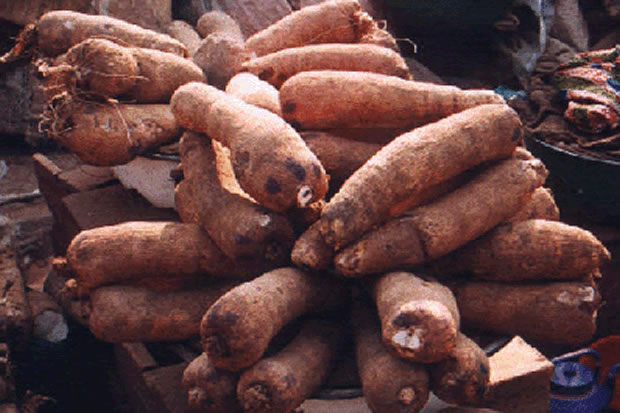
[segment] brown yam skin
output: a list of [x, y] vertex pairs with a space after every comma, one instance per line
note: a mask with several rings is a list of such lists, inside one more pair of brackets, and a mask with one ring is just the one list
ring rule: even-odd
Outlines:
[[411, 76], [407, 65], [401, 56], [396, 52], [387, 48], [371, 44], [318, 44], [286, 49], [249, 60], [242, 65], [243, 69], [255, 74], [261, 79], [268, 82], [279, 89], [284, 81], [300, 72], [315, 70], [328, 70], [361, 71], [384, 74], [410, 80]]
[[220, 296], [233, 287], [235, 283], [227, 282], [179, 291], [159, 292], [145, 288], [126, 286], [106, 286], [98, 288], [91, 294], [91, 303], [92, 309], [89, 319], [89, 329], [99, 340], [116, 343], [121, 342], [132, 342], [179, 341], [198, 336], [201, 318], [206, 311]]
[[[218, 246], [227, 256], [242, 261], [251, 261], [264, 270], [283, 265], [287, 262], [294, 240], [293, 229], [286, 218], [238, 195], [228, 192], [221, 186], [218, 176], [215, 156], [209, 137], [186, 131], [180, 140], [179, 151], [185, 179], [190, 187], [192, 203], [198, 206], [195, 211], [195, 217], [191, 222], [197, 223], [203, 227]], [[175, 199], [177, 205], [182, 205], [186, 198], [180, 196]]]
[[560, 217], [559, 209], [552, 194], [551, 190], [545, 187], [540, 187], [535, 190], [530, 199], [522, 209], [506, 221], [509, 222], [518, 222], [530, 219], [543, 219], [553, 221], [559, 221]]
[[194, 27], [190, 24], [183, 20], [172, 20], [166, 27], [166, 33], [183, 44], [188, 49], [188, 58], [194, 55], [200, 45], [201, 37]]
[[175, 90], [180, 86], [186, 83], [194, 81], [201, 82], [206, 81], [202, 69], [189, 59], [183, 58], [173, 54], [146, 48], [133, 48], [132, 53], [138, 64], [140, 72], [140, 77], [136, 80], [136, 85], [129, 97], [134, 99], [140, 103], [169, 103], [170, 98]]
[[489, 90], [462, 90], [454, 86], [439, 85], [409, 80], [377, 73], [349, 71], [322, 70], [298, 73], [286, 80], [280, 88], [280, 99], [284, 119], [302, 129], [357, 128], [373, 127], [396, 128], [413, 128], [437, 121], [450, 115], [478, 105], [504, 103], [503, 98]]
[[89, 39], [72, 47], [66, 54], [66, 63], [75, 66], [77, 82], [77, 86], [86, 91], [105, 98], [114, 97], [120, 97], [141, 103], [168, 103], [173, 91], [183, 84], [192, 81], [204, 81], [205, 79], [201, 69], [190, 60], [171, 53], [153, 49], [133, 47], [125, 47], [104, 39]]
[[171, 222], [139, 222], [135, 221], [83, 230], [74, 237], [67, 249], [66, 256], [69, 265], [81, 288], [88, 290], [101, 286], [139, 278], [158, 277], [181, 278], [205, 273], [222, 277], [234, 276], [234, 265], [217, 247], [213, 241], [196, 225]]
[[337, 280], [303, 272], [293, 267], [284, 267], [266, 273], [233, 289], [219, 299], [205, 314], [201, 323], [201, 340], [203, 348], [216, 367], [233, 371], [238, 371], [251, 365], [260, 359], [271, 339], [284, 325], [303, 314], [336, 308], [344, 297], [344, 288]]
[[244, 42], [240, 39], [228, 32], [216, 32], [211, 34], [202, 40], [198, 49], [192, 58], [193, 62], [202, 69], [210, 84], [222, 90], [223, 90], [230, 79], [242, 69], [242, 64], [251, 58], [250, 53], [246, 50]]
[[156, 49], [176, 54], [183, 57], [188, 57], [188, 52], [185, 46], [181, 43], [167, 35], [132, 24], [112, 17], [100, 15], [91, 15], [65, 10], [49, 11], [42, 15], [37, 24], [37, 36], [39, 49], [45, 54], [51, 56], [59, 55], [75, 45], [89, 38], [103, 37], [123, 43], [139, 47], [144, 47]]
[[48, 132], [52, 138], [56, 140], [77, 156], [85, 163], [100, 166], [109, 166], [126, 164], [138, 155], [155, 149], [164, 144], [178, 139], [181, 134], [181, 129], [170, 109], [170, 105], [160, 104], [106, 104], [91, 102], [70, 100], [55, 106], [51, 126]]
[[187, 129], [206, 134], [229, 148], [236, 177], [243, 189], [259, 203], [272, 210], [282, 212], [296, 206], [304, 207], [323, 198], [328, 188], [328, 177], [319, 161], [296, 131], [278, 116], [264, 109], [250, 105], [211, 86], [201, 83], [193, 82], [182, 86], [175, 92], [171, 101], [172, 110], [181, 125]]
[[306, 144], [315, 155], [316, 155], [330, 177], [329, 185], [332, 192], [343, 184], [346, 179], [350, 176], [381, 148], [381, 144], [357, 141], [336, 136], [327, 132], [319, 131], [306, 131], [300, 133]]
[[286, 413], [291, 412], [316, 391], [325, 380], [331, 370], [340, 349], [343, 338], [342, 326], [336, 323], [325, 320], [310, 320], [305, 323], [297, 336], [281, 351], [272, 356], [261, 360], [241, 374], [237, 388], [238, 400], [246, 413]]
[[578, 227], [555, 221], [540, 219], [532, 219], [524, 221], [500, 225], [488, 234], [459, 250], [457, 255], [452, 258], [477, 277], [489, 280], [507, 282], [533, 280], [566, 280], [587, 278], [598, 272], [599, 267], [611, 258], [605, 246], [591, 233]]
[[520, 335], [529, 342], [564, 345], [581, 345], [591, 340], [596, 329], [596, 312], [601, 304], [601, 297], [595, 286], [590, 282], [567, 282], [511, 284], [479, 281], [461, 284], [453, 287], [464, 326], [501, 334]]
[[388, 351], [381, 338], [380, 324], [375, 313], [370, 308], [360, 304], [355, 306], [353, 318], [356, 360], [365, 400], [373, 412], [392, 413], [417, 413], [423, 409], [429, 399], [429, 378], [425, 365], [411, 362], [395, 356]]
[[204, 38], [205, 38], [214, 33], [228, 33], [242, 41], [244, 41], [244, 36], [236, 20], [222, 11], [214, 10], [203, 14], [198, 20], [196, 26], [197, 32]]
[[431, 386], [433, 393], [443, 401], [459, 405], [482, 405], [489, 384], [490, 372], [489, 360], [484, 351], [473, 341], [463, 334], [459, 332], [457, 336], [456, 346], [451, 354], [445, 359], [428, 367], [431, 379]]
[[140, 71], [140, 67], [130, 48], [126, 48], [106, 39], [88, 39], [70, 48], [66, 53], [63, 63], [73, 67], [76, 85], [80, 89], [105, 98], [121, 96], [129, 93], [135, 87]]
[[260, 79], [255, 75], [250, 73], [242, 72], [232, 77], [226, 86], [225, 92], [240, 99], [249, 104], [266, 109], [278, 115], [281, 115], [281, 111], [279, 99], [279, 94], [278, 90], [268, 83]]
[[325, 242], [319, 230], [318, 223], [313, 223], [310, 227], [299, 236], [296, 241], [291, 252], [291, 261], [300, 267], [315, 270], [323, 270], [329, 268], [332, 264], [335, 253], [331, 247]]
[[432, 363], [443, 359], [451, 353], [456, 343], [456, 339], [459, 328], [460, 318], [455, 299], [451, 291], [446, 287], [434, 281], [426, 281], [410, 273], [404, 272], [391, 272], [370, 281], [371, 293], [375, 300], [382, 328], [382, 338], [384, 343], [393, 354], [411, 361], [425, 363]]
[[328, 43], [355, 43], [359, 39], [358, 28], [356, 22], [362, 12], [360, 4], [355, 0], [346, 0], [342, 1], [328, 1], [318, 5], [307, 7], [289, 14], [273, 24], [249, 37], [246, 41], [246, 46], [248, 50], [260, 56], [288, 48], [297, 47], [309, 44]]
[[482, 105], [448, 117], [442, 120], [401, 135], [386, 145], [352, 175], [326, 205], [321, 218], [321, 232], [328, 244], [338, 249], [357, 239], [366, 231], [389, 218], [391, 206], [407, 199], [410, 205], [415, 204], [415, 197], [431, 187], [486, 161], [510, 157], [523, 131], [518, 115], [506, 105]]
[[482, 171], [469, 182], [453, 191], [425, 205], [413, 209], [404, 215], [389, 221], [384, 225], [368, 233], [358, 241], [340, 252], [334, 259], [336, 270], [345, 276], [354, 276], [422, 263], [449, 253], [482, 235], [520, 210], [528, 201], [535, 189], [543, 184], [547, 172], [539, 160], [525, 161], [514, 159], [507, 159]]
[[233, 373], [215, 368], [205, 353], [202, 353], [187, 366], [183, 373], [182, 380], [182, 384], [187, 393], [188, 404], [191, 411], [207, 413], [219, 413], [223, 412], [232, 413], [242, 413], [243, 411], [237, 402], [236, 391], [237, 384], [239, 377], [238, 373]]

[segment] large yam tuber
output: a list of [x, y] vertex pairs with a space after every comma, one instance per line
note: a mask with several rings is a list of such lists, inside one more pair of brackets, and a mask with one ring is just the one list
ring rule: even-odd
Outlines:
[[335, 362], [343, 340], [342, 326], [334, 322], [325, 320], [309, 320], [304, 323], [299, 333], [284, 349], [272, 356], [264, 358], [241, 374], [237, 388], [238, 400], [246, 413], [287, 413], [291, 412], [316, 391], [326, 379]]
[[596, 287], [590, 282], [567, 282], [511, 284], [480, 281], [482, 282], [469, 282], [452, 286], [461, 316], [463, 325], [481, 330], [502, 334], [519, 335], [528, 340], [538, 343], [566, 345], [581, 345], [591, 340], [596, 329], [596, 313], [601, 304], [601, 297]]
[[233, 371], [238, 371], [253, 364], [262, 356], [270, 341], [284, 325], [303, 314], [336, 308], [343, 300], [344, 288], [337, 280], [303, 272], [295, 268], [285, 267], [268, 272], [233, 289], [219, 299], [205, 314], [201, 323], [201, 335], [203, 348], [216, 367]]
[[110, 166], [128, 163], [138, 155], [154, 150], [164, 144], [178, 139], [181, 134], [181, 129], [167, 104], [132, 104], [100, 103], [77, 100], [66, 95], [53, 104], [49, 114], [50, 118], [46, 127], [49, 135], [77, 156], [85, 163], [100, 166]]
[[413, 128], [437, 121], [450, 115], [478, 105], [504, 103], [503, 98], [489, 90], [462, 90], [454, 86], [439, 85], [402, 79], [395, 76], [367, 72], [320, 70], [299, 73], [286, 80], [280, 88], [280, 99], [284, 119], [302, 129], [354, 128]]
[[434, 394], [446, 402], [461, 405], [474, 405], [478, 406], [483, 403], [489, 383], [490, 371], [489, 359], [483, 350], [473, 341], [462, 333], [459, 332], [455, 347], [452, 352], [447, 358], [429, 366], [428, 370], [431, 378], [431, 388]]
[[187, 393], [188, 405], [192, 411], [207, 413], [242, 413], [242, 409], [237, 402], [237, 395], [236, 391], [239, 374], [218, 369], [211, 363], [207, 355], [203, 352], [199, 356], [189, 363], [183, 373], [182, 380], [182, 384]]
[[97, 288], [91, 295], [91, 304], [92, 308], [89, 320], [89, 329], [99, 340], [116, 343], [123, 342], [134, 342], [177, 341], [192, 338], [198, 336], [202, 316], [221, 295], [232, 288], [235, 284], [231, 282], [224, 282], [185, 290], [160, 292], [151, 290], [147, 288], [114, 285]]
[[360, 71], [378, 73], [410, 80], [411, 76], [407, 65], [401, 56], [396, 52], [387, 48], [370, 44], [317, 44], [286, 49], [249, 60], [243, 63], [242, 68], [254, 74], [278, 88], [289, 78], [300, 72], [324, 70]]
[[83, 230], [74, 237], [67, 249], [66, 256], [69, 265], [81, 288], [86, 290], [133, 279], [152, 277], [162, 277], [179, 278], [206, 273], [218, 277], [239, 277], [231, 260], [222, 253], [204, 231], [195, 225], [170, 222], [139, 222], [135, 221]]
[[527, 202], [536, 188], [542, 185], [546, 176], [546, 170], [539, 160], [525, 161], [514, 159], [507, 159], [482, 171], [468, 183], [430, 203], [413, 209], [407, 213], [366, 234], [363, 238], [340, 252], [335, 259], [335, 265], [338, 272], [348, 276], [353, 276], [392, 269], [402, 266], [419, 264], [446, 254], [475, 239], [518, 212]]
[[425, 365], [408, 361], [389, 353], [381, 338], [381, 332], [379, 320], [370, 308], [360, 303], [354, 306], [353, 315], [356, 360], [365, 400], [373, 412], [392, 413], [417, 413], [423, 409], [429, 399], [429, 378]]
[[519, 281], [585, 279], [597, 273], [600, 266], [610, 259], [610, 255], [604, 245], [590, 232], [578, 227], [559, 222], [542, 219], [532, 219], [519, 222], [502, 224], [483, 237], [461, 248], [448, 258], [459, 268], [483, 279], [508, 282]]
[[238, 195], [228, 192], [221, 186], [218, 176], [215, 155], [209, 138], [192, 132], [185, 132], [180, 141], [179, 150], [184, 176], [189, 186], [192, 198], [188, 200], [179, 191], [174, 201], [184, 210], [183, 204], [189, 201], [198, 206], [195, 210], [195, 218], [191, 221], [201, 225], [209, 234], [212, 239], [227, 256], [242, 261], [251, 261], [257, 263], [264, 263], [264, 270], [283, 265], [287, 262], [294, 239], [293, 229], [286, 218]]
[[394, 354], [408, 360], [425, 363], [430, 363], [439, 361], [450, 355], [456, 343], [456, 337], [459, 330], [460, 318], [455, 299], [451, 291], [446, 287], [435, 281], [428, 281], [406, 272], [392, 272], [370, 280], [370, 290], [376, 304], [382, 328], [382, 339], [389, 350]]
[[521, 123], [517, 114], [506, 105], [482, 105], [459, 113], [399, 136], [381, 149], [351, 176], [326, 205], [320, 220], [320, 229], [327, 243], [337, 250], [355, 240], [372, 227], [386, 221], [390, 216], [390, 207], [408, 198], [408, 206], [416, 205], [415, 197], [435, 185], [486, 161], [510, 157], [522, 133]]
[[68, 10], [49, 11], [42, 15], [37, 24], [37, 39], [39, 49], [46, 55], [55, 56], [61, 54], [73, 46], [89, 38], [104, 37], [123, 43], [139, 47], [143, 47], [156, 49], [187, 57], [188, 51], [184, 45], [171, 37], [112, 17], [100, 15], [90, 15]]
[[63, 64], [71, 66], [77, 87], [87, 92], [103, 98], [119, 97], [141, 103], [168, 103], [173, 91], [183, 84], [192, 81], [205, 81], [204, 76], [201, 69], [190, 60], [171, 53], [163, 52], [159, 50], [135, 47], [123, 47], [107, 39], [86, 39], [68, 50], [64, 59]]
[[249, 104], [266, 109], [280, 116], [281, 113], [278, 90], [268, 83], [251, 73], [241, 72], [232, 77], [226, 86], [225, 92], [240, 99]]
[[374, 43], [397, 50], [394, 39], [377, 24], [367, 13], [363, 12], [358, 1], [354, 0], [341, 0], [337, 1], [327, 1], [317, 5], [305, 7], [289, 14], [273, 24], [249, 37], [246, 41], [247, 49], [259, 56], [289, 48], [322, 43]]
[[285, 211], [296, 205], [304, 207], [323, 198], [327, 190], [328, 177], [319, 161], [306, 145], [297, 132], [281, 118], [267, 110], [250, 105], [211, 86], [194, 81], [180, 87], [174, 94], [171, 101], [172, 110], [181, 125], [190, 130], [203, 133], [227, 146], [230, 150], [235, 174], [242, 188], [259, 203], [275, 211]]

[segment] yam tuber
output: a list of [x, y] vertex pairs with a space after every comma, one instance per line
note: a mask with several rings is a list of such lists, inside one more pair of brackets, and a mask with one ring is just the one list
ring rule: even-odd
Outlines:
[[521, 210], [507, 220], [507, 222], [517, 222], [524, 221], [528, 219], [542, 219], [554, 221], [559, 221], [560, 217], [559, 210], [551, 191], [545, 187], [538, 187], [533, 193], [530, 199]]
[[300, 72], [324, 70], [360, 71], [378, 73], [410, 80], [411, 76], [407, 65], [401, 56], [396, 52], [387, 48], [371, 44], [352, 44], [333, 43], [327, 44], [309, 45], [285, 49], [243, 62], [242, 68], [256, 75], [261, 79], [268, 82], [278, 89], [289, 78]]
[[353, 314], [356, 359], [365, 401], [373, 412], [392, 413], [417, 413], [423, 409], [429, 399], [429, 378], [425, 365], [408, 361], [389, 353], [381, 338], [381, 331], [379, 321], [371, 308], [360, 303], [355, 306]]
[[66, 256], [69, 265], [81, 288], [86, 291], [102, 286], [140, 278], [159, 277], [182, 278], [206, 273], [218, 277], [241, 277], [231, 260], [224, 255], [210, 238], [197, 225], [172, 222], [141, 222], [135, 221], [83, 230], [74, 237], [67, 249]]
[[303, 268], [314, 270], [322, 270], [326, 269], [332, 265], [335, 254], [333, 250], [325, 241], [319, 230], [318, 220], [299, 236], [295, 242], [291, 254], [291, 259], [293, 263]]
[[235, 371], [248, 367], [260, 359], [272, 338], [284, 325], [303, 314], [336, 308], [341, 303], [345, 290], [339, 281], [314, 274], [309, 274], [292, 267], [285, 267], [268, 272], [233, 289], [219, 299], [205, 314], [201, 323], [201, 340], [204, 350], [217, 368]]
[[236, 285], [230, 281], [181, 291], [159, 292], [145, 288], [113, 285], [97, 288], [91, 295], [91, 304], [92, 308], [89, 320], [89, 327], [91, 331], [99, 340], [116, 343], [123, 342], [132, 342], [177, 341], [197, 337], [199, 333], [201, 318], [204, 314], [219, 297]]
[[327, 1], [317, 5], [305, 7], [289, 14], [273, 24], [249, 37], [246, 41], [247, 49], [259, 56], [285, 49], [311, 44], [328, 43], [374, 43], [397, 50], [394, 39], [386, 32], [379, 28], [378, 24], [366, 13], [362, 11], [360, 4], [357, 0], [339, 0], [337, 1]]
[[489, 383], [490, 371], [489, 360], [484, 351], [473, 341], [462, 333], [458, 332], [456, 346], [447, 358], [429, 366], [428, 368], [431, 379], [431, 388], [434, 394], [442, 400], [449, 403], [460, 405], [474, 405], [478, 406], [483, 403]]
[[302, 129], [357, 128], [405, 128], [410, 129], [437, 121], [449, 115], [483, 104], [500, 104], [504, 102], [502, 97], [489, 90], [462, 90], [454, 86], [440, 85], [403, 79], [379, 73], [327, 70], [318, 70], [298, 73], [284, 82], [280, 88], [280, 100], [284, 119]]
[[268, 83], [251, 73], [241, 72], [232, 77], [226, 86], [225, 92], [240, 99], [249, 104], [266, 109], [280, 116], [281, 113], [278, 90]]
[[159, 50], [135, 47], [125, 47], [108, 40], [95, 38], [86, 40], [68, 49], [63, 64], [72, 66], [76, 85], [79, 89], [103, 98], [119, 97], [141, 103], [168, 103], [173, 91], [183, 84], [192, 81], [205, 81], [204, 76], [201, 69], [190, 60], [171, 53], [163, 52]]
[[590, 282], [565, 282], [512, 284], [480, 281], [473, 281], [452, 286], [464, 326], [501, 334], [520, 335], [527, 340], [538, 343], [566, 345], [581, 345], [590, 341], [596, 331], [596, 313], [601, 304], [601, 297], [596, 287]]
[[75, 45], [89, 38], [104, 37], [122, 43], [140, 47], [152, 48], [176, 54], [183, 57], [188, 57], [188, 52], [185, 46], [181, 43], [167, 35], [135, 25], [119, 19], [102, 15], [90, 15], [68, 10], [57, 10], [47, 12], [41, 16], [37, 24], [37, 39], [39, 49], [45, 54], [51, 56], [59, 55]]
[[192, 57], [200, 46], [201, 37], [194, 27], [184, 20], [174, 20], [166, 25], [165, 31], [168, 35], [182, 43], [188, 49], [188, 57]]
[[216, 369], [210, 361], [207, 355], [203, 352], [189, 364], [183, 372], [182, 381], [183, 388], [187, 391], [187, 397], [189, 408], [193, 411], [205, 413], [242, 413], [242, 410], [237, 401], [237, 395], [236, 390], [239, 374], [230, 372], [224, 370]]
[[185, 180], [190, 187], [188, 197], [177, 191], [175, 202], [183, 210], [188, 202], [196, 204], [193, 222], [197, 223], [206, 230], [212, 239], [225, 254], [234, 259], [259, 263], [258, 268], [265, 270], [283, 265], [287, 262], [294, 239], [293, 229], [286, 218], [240, 196], [226, 191], [221, 185], [218, 177], [215, 155], [209, 138], [192, 132], [185, 132], [180, 141], [179, 150]]
[[217, 10], [212, 10], [201, 15], [196, 24], [196, 29], [201, 36], [205, 38], [214, 33], [228, 33], [232, 36], [237, 38], [242, 41], [244, 41], [244, 36], [236, 20], [224, 12]]
[[343, 335], [342, 326], [334, 322], [325, 320], [309, 320], [304, 323], [300, 331], [290, 343], [279, 352], [274, 355], [260, 360], [241, 374], [237, 387], [237, 394], [239, 402], [246, 413], [287, 413], [292, 412], [317, 390], [326, 379], [336, 360], [343, 341]]
[[426, 363], [431, 363], [439, 361], [447, 357], [453, 350], [459, 328], [460, 318], [455, 299], [451, 291], [446, 287], [435, 281], [428, 281], [406, 272], [391, 272], [369, 281], [371, 293], [376, 303], [378, 314], [381, 321], [383, 342], [393, 354], [411, 361]]
[[487, 168], [465, 185], [425, 205], [413, 209], [404, 215], [396, 218], [369, 232], [358, 241], [342, 250], [334, 259], [336, 270], [345, 276], [358, 276], [364, 274], [389, 270], [408, 265], [420, 264], [444, 255], [475, 239], [518, 212], [527, 202], [534, 190], [542, 184], [546, 176], [546, 171], [540, 161], [523, 161], [515, 159], [507, 159]]
[[139, 104], [135, 105], [110, 103], [101, 103], [79, 100], [65, 95], [53, 103], [48, 115], [50, 118], [47, 122], [47, 134], [80, 158], [84, 163], [99, 166], [121, 165], [127, 163], [139, 155], [153, 150], [180, 137], [181, 129], [167, 104]]
[[609, 253], [603, 244], [590, 232], [581, 228], [556, 221], [541, 219], [530, 219], [525, 221], [504, 224], [497, 227], [484, 236], [456, 251], [446, 259], [447, 263], [439, 264], [440, 269], [450, 263], [459, 270], [466, 271], [482, 279], [505, 282], [545, 280], [567, 280], [588, 278], [597, 273], [600, 266], [610, 259]]
[[338, 250], [355, 240], [374, 226], [386, 221], [390, 216], [390, 207], [408, 198], [409, 207], [415, 205], [415, 197], [430, 187], [457, 175], [483, 162], [510, 157], [522, 133], [521, 123], [517, 114], [506, 105], [482, 105], [459, 113], [402, 135], [387, 144], [352, 175], [326, 205], [320, 220], [320, 229], [327, 243]]
[[242, 188], [259, 203], [270, 209], [280, 212], [285, 211], [296, 205], [303, 207], [323, 198], [327, 190], [328, 177], [319, 161], [306, 145], [297, 132], [280, 117], [264, 109], [250, 105], [211, 86], [202, 83], [192, 82], [180, 87], [174, 94], [171, 101], [172, 110], [181, 125], [187, 129], [205, 134], [214, 139], [219, 141], [230, 149], [235, 174]]

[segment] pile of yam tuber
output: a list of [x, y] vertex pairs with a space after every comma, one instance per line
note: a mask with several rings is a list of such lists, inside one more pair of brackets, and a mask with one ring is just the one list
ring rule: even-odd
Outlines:
[[432, 392], [450, 404], [484, 406], [491, 374], [487, 355], [469, 332], [478, 331], [525, 338], [535, 343], [575, 346], [586, 343], [594, 334], [597, 308], [602, 304], [596, 285], [600, 267], [610, 256], [602, 243], [586, 230], [562, 223], [552, 195], [543, 185], [548, 171], [523, 147], [521, 119], [498, 94], [485, 90], [467, 90], [413, 80], [392, 36], [362, 10], [357, 0], [338, 0], [301, 8], [246, 39], [231, 18], [219, 12], [205, 13], [198, 24], [187, 48], [172, 38], [112, 19], [69, 12], [49, 12], [37, 23], [39, 68], [49, 80], [50, 112], [46, 121], [50, 135], [91, 165], [116, 165], [168, 142], [178, 141], [181, 172], [174, 195], [180, 222], [130, 222], [82, 231], [69, 245], [63, 266], [73, 294], [90, 298], [89, 326], [95, 336], [108, 342], [200, 339], [203, 353], [188, 366], [182, 379], [191, 407], [202, 412], [291, 412], [319, 389], [344, 351], [354, 352], [364, 397], [373, 412], [420, 412]]

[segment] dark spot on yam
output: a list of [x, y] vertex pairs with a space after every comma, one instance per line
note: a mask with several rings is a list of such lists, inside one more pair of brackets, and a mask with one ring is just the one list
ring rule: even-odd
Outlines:
[[489, 370], [487, 366], [483, 363], [480, 363], [479, 368], [480, 372], [484, 375], [488, 375], [489, 374]]
[[292, 119], [287, 121], [294, 129], [298, 131], [302, 129], [301, 124], [297, 121], [294, 119]]
[[483, 384], [479, 386], [478, 387], [476, 391], [476, 395], [480, 401], [481, 400], [482, 400], [486, 393], [487, 389], [486, 385]]
[[272, 177], [268, 177], [267, 181], [265, 184], [265, 190], [270, 194], [275, 194], [281, 192], [282, 188], [278, 181]]
[[266, 81], [270, 79], [274, 76], [274, 72], [273, 68], [269, 67], [261, 71], [258, 75], [259, 79]]
[[521, 139], [522, 135], [522, 128], [517, 126], [513, 132], [512, 140], [515, 141], [517, 141]]
[[234, 235], [234, 239], [237, 244], [242, 245], [247, 245], [251, 243], [252, 242], [251, 238], [248, 237], [241, 234], [235, 233]]
[[243, 167], [249, 162], [250, 156], [249, 152], [245, 151], [240, 151], [242, 152], [236, 152], [234, 155], [234, 161], [236, 166]]
[[401, 313], [393, 320], [393, 324], [398, 327], [401, 328], [407, 328], [410, 326], [417, 324], [419, 321], [418, 317], [414, 316], [413, 314], [407, 313]]
[[295, 176], [297, 180], [302, 181], [304, 181], [306, 174], [305, 169], [298, 163], [294, 160], [288, 157], [285, 161], [285, 165], [290, 172]]
[[288, 388], [293, 388], [296, 386], [297, 382], [297, 381], [294, 375], [290, 374], [286, 374], [283, 378], [284, 383], [285, 383]]
[[322, 170], [321, 166], [317, 164], [313, 164], [312, 167], [312, 169], [316, 177], [320, 177], [322, 174]]
[[282, 105], [282, 113], [285, 114], [290, 114], [296, 111], [296, 103], [292, 102], [284, 102]]
[[109, 23], [107, 23], [103, 25], [104, 30], [108, 32], [109, 32], [113, 29], [113, 25]]
[[283, 73], [279, 73], [277, 77], [277, 81], [280, 83], [282, 83], [288, 79], [288, 77]]

